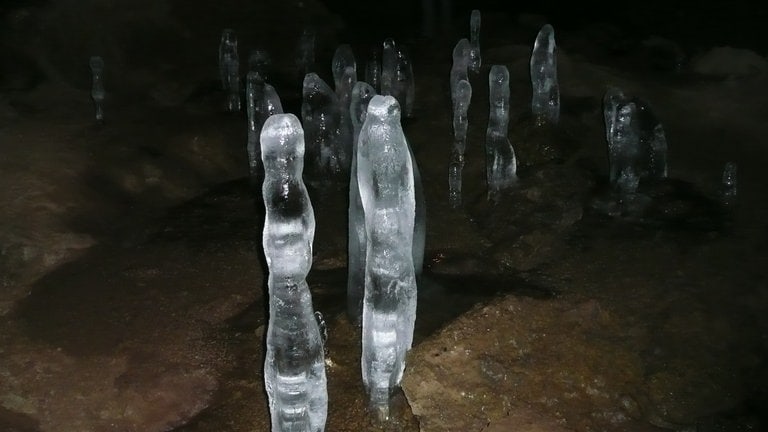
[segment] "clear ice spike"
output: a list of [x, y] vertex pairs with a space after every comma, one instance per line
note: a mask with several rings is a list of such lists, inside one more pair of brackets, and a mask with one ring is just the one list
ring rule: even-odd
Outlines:
[[353, 128], [353, 155], [351, 165], [349, 195], [348, 222], [348, 268], [347, 291], [347, 314], [351, 322], [359, 325], [362, 314], [362, 302], [365, 284], [365, 263], [367, 242], [365, 228], [365, 218], [359, 191], [357, 176], [357, 164], [358, 140], [362, 126], [365, 121], [368, 106], [370, 101], [376, 94], [375, 89], [366, 82], [358, 81], [353, 88], [350, 106], [350, 112]]
[[453, 50], [452, 55], [453, 61], [450, 73], [450, 85], [452, 102], [455, 107], [456, 92], [456, 88], [460, 80], [469, 81], [468, 74], [469, 58], [471, 47], [469, 41], [463, 37], [456, 45]]
[[[347, 44], [342, 44], [337, 47], [332, 59], [332, 72], [335, 88], [338, 94], [340, 89], [343, 77], [347, 68], [352, 68], [354, 75], [354, 81], [357, 82], [357, 71], [356, 60], [351, 46]], [[349, 88], [348, 92], [351, 92], [351, 88]]]
[[263, 234], [263, 246], [268, 268], [269, 312], [264, 369], [264, 378], [269, 404], [273, 432], [295, 431], [318, 432], [324, 431], [327, 415], [328, 398], [322, 337], [313, 309], [311, 294], [306, 279], [312, 263], [312, 251], [315, 229], [315, 220], [312, 205], [302, 178], [304, 149], [303, 131], [298, 119], [293, 114], [278, 114], [267, 118], [260, 136], [262, 160], [265, 172], [262, 190], [265, 209], [265, 220]]
[[94, 103], [95, 109], [95, 117], [98, 122], [103, 122], [103, 104], [106, 95], [103, 80], [104, 62], [101, 56], [92, 56], [89, 61], [89, 65], [91, 72], [92, 82], [91, 97]]
[[508, 138], [508, 132], [510, 101], [509, 72], [506, 66], [500, 65], [492, 65], [489, 75], [489, 121], [486, 133], [486, 165], [488, 189], [488, 196], [491, 201], [497, 202], [501, 192], [517, 183], [517, 162], [515, 152]]
[[453, 209], [461, 206], [461, 192], [462, 174], [466, 149], [467, 134], [468, 126], [468, 111], [472, 95], [472, 88], [468, 80], [460, 80], [455, 88], [453, 112], [453, 123], [454, 137], [449, 166], [449, 203]]
[[229, 63], [234, 59], [238, 59], [238, 41], [234, 30], [230, 29], [224, 29], [220, 38], [219, 53], [218, 59], [221, 84], [224, 91], [229, 90], [230, 70]]
[[408, 145], [400, 124], [400, 106], [392, 96], [374, 96], [369, 103], [367, 115], [360, 134], [358, 154], [358, 179], [362, 205], [364, 209], [367, 240], [366, 257], [365, 290], [363, 303], [362, 346], [361, 362], [363, 381], [369, 396], [370, 407], [381, 420], [389, 419], [389, 399], [392, 391], [400, 385], [405, 365], [405, 357], [412, 344], [416, 309], [416, 283], [412, 255], [415, 209], [414, 174]]
[[480, 39], [481, 17], [480, 11], [475, 9], [471, 11], [470, 20], [470, 44], [471, 48], [470, 53], [470, 59], [469, 68], [474, 73], [478, 73], [480, 72], [482, 60], [481, 61]]
[[553, 27], [546, 23], [536, 37], [530, 61], [530, 74], [532, 86], [532, 97], [531, 108], [535, 123], [539, 126], [547, 124], [558, 124], [560, 111], [560, 94], [557, 73], [556, 47]]

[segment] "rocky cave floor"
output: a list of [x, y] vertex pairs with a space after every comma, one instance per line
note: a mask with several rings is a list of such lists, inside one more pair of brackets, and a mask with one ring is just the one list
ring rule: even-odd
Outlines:
[[[483, 40], [483, 73], [474, 76], [463, 208], [452, 211], [447, 204], [447, 162], [451, 136], [448, 86], [449, 54], [454, 41], [411, 40], [417, 79], [417, 111], [404, 125], [423, 175], [428, 209], [426, 270], [420, 284], [415, 343], [408, 360], [402, 391], [393, 398], [395, 417], [390, 425], [372, 425], [365, 410], [365, 397], [359, 376], [360, 332], [344, 317], [346, 264], [346, 190], [311, 191], [317, 222], [314, 263], [309, 279], [316, 306], [328, 323], [329, 431], [395, 430], [412, 431], [755, 431], [768, 429], [768, 373], [764, 367], [768, 345], [768, 241], [766, 97], [767, 70], [736, 71], [728, 77], [654, 68], [648, 51], [616, 58], [585, 49], [585, 38], [558, 39], [563, 118], [555, 128], [534, 128], [527, 113], [529, 46], [495, 32]], [[244, 115], [223, 113], [224, 96], [215, 89], [215, 64], [211, 76], [179, 92], [183, 99], [156, 92], [148, 100], [123, 93], [108, 96], [105, 124], [94, 124], [88, 90], [49, 79], [21, 89], [8, 85], [0, 100], [0, 384], [0, 431], [260, 431], [270, 429], [262, 372], [266, 309], [258, 208], [246, 178]], [[653, 203], [640, 213], [615, 218], [600, 211], [608, 200], [601, 98], [608, 84], [649, 100], [664, 124], [670, 148], [670, 180], [642, 187]], [[520, 184], [494, 206], [485, 201], [483, 140], [487, 117], [487, 73], [493, 63], [510, 67], [512, 100], [510, 138], [518, 154]], [[723, 163], [733, 160], [739, 164], [739, 198], [735, 207], [722, 206], [718, 196]], [[298, 82], [285, 72], [277, 87], [287, 111], [298, 112]]]

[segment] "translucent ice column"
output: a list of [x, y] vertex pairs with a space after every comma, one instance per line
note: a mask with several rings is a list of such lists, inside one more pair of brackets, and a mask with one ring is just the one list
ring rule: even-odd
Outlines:
[[635, 193], [639, 185], [640, 175], [638, 161], [641, 157], [640, 138], [632, 126], [632, 122], [637, 110], [636, 105], [623, 96], [621, 92], [615, 89], [610, 89], [604, 98], [604, 115], [606, 122], [606, 131], [608, 142], [609, 164], [609, 180], [616, 190], [623, 195], [627, 195]]
[[358, 179], [362, 204], [364, 209], [367, 240], [365, 288], [363, 306], [362, 377], [370, 399], [370, 405], [379, 419], [389, 419], [389, 395], [400, 384], [405, 364], [405, 356], [412, 344], [416, 307], [416, 283], [413, 264], [412, 249], [415, 209], [414, 183], [411, 159], [407, 143], [400, 124], [400, 108], [395, 98], [386, 96], [374, 96], [369, 104], [367, 116], [360, 133], [358, 155]]
[[489, 100], [490, 110], [488, 127], [486, 133], [486, 164], [489, 199], [497, 202], [501, 191], [513, 185], [518, 181], [516, 173], [517, 163], [514, 150], [508, 138], [509, 109], [510, 103], [509, 73], [507, 67], [502, 65], [493, 65], [489, 74]]
[[468, 110], [472, 95], [472, 87], [468, 81], [463, 79], [458, 82], [455, 88], [453, 111], [453, 123], [454, 137], [449, 166], [449, 203], [451, 207], [456, 208], [460, 206], [462, 200], [461, 196], [462, 176], [466, 147], [468, 124]]
[[357, 323], [361, 320], [362, 304], [365, 282], [365, 259], [367, 243], [365, 229], [365, 218], [358, 186], [357, 169], [358, 138], [367, 113], [367, 109], [370, 101], [376, 94], [374, 88], [365, 82], [357, 82], [352, 92], [350, 111], [353, 127], [353, 148], [349, 191], [348, 228], [348, 270], [347, 293], [347, 315], [353, 323]]
[[223, 90], [229, 90], [229, 68], [228, 64], [232, 58], [238, 58], [238, 47], [237, 37], [233, 29], [224, 29], [221, 36], [219, 48], [219, 55], [218, 60], [221, 84]]
[[397, 47], [397, 54], [396, 81], [394, 95], [400, 104], [404, 108], [403, 112], [406, 117], [412, 117], [413, 113], [415, 98], [415, 79], [411, 60], [406, 50], [402, 47]]
[[261, 49], [256, 49], [249, 52], [248, 63], [249, 72], [257, 72], [264, 81], [269, 81], [269, 75], [272, 62], [268, 53]]
[[89, 66], [91, 71], [92, 83], [91, 97], [94, 103], [95, 109], [95, 117], [98, 122], [103, 122], [103, 103], [106, 96], [103, 82], [104, 60], [99, 56], [92, 56], [89, 61]]
[[321, 183], [331, 182], [340, 174], [348, 172], [351, 154], [347, 153], [339, 138], [340, 113], [338, 99], [331, 87], [315, 73], [308, 73], [304, 79], [303, 86], [302, 120], [307, 139], [308, 151], [308, 156], [312, 158], [311, 164], [312, 178]]
[[394, 39], [388, 38], [383, 42], [382, 57], [380, 91], [382, 95], [393, 95], [395, 91], [395, 85], [397, 74], [398, 54]]
[[380, 89], [381, 71], [381, 65], [379, 60], [378, 49], [373, 49], [370, 58], [366, 64], [365, 75], [365, 82], [367, 83], [376, 90]]
[[724, 205], [730, 207], [736, 203], [738, 193], [737, 170], [737, 164], [734, 162], [727, 162], [724, 167], [722, 177], [722, 182], [721, 199]]
[[[335, 88], [338, 95], [344, 74], [347, 68], [351, 68], [354, 76], [355, 83], [357, 79], [357, 69], [355, 56], [350, 45], [346, 44], [343, 44], [338, 46], [332, 59], [332, 72]], [[347, 91], [351, 93], [351, 86]]]
[[249, 161], [249, 169], [250, 177], [253, 183], [260, 182], [262, 176], [260, 146], [260, 135], [263, 125], [268, 117], [275, 114], [283, 113], [281, 101], [274, 87], [264, 82], [259, 74], [253, 71], [248, 73], [246, 80], [246, 102], [248, 123], [247, 150]]
[[348, 172], [350, 166], [353, 153], [353, 130], [354, 126], [350, 109], [352, 94], [354, 87], [357, 82], [357, 76], [356, 69], [352, 66], [347, 66], [344, 70], [337, 84], [336, 93], [338, 98], [339, 122], [338, 138], [339, 144], [343, 149], [344, 154], [348, 155], [349, 161], [344, 168], [344, 172]]
[[635, 193], [641, 179], [657, 180], [667, 177], [667, 143], [662, 125], [652, 111], [648, 103], [638, 98], [628, 98], [619, 89], [610, 87], [603, 98], [606, 139], [608, 143], [609, 181], [621, 193]]
[[313, 310], [311, 294], [305, 279], [311, 267], [315, 223], [312, 205], [302, 178], [304, 147], [303, 132], [298, 119], [293, 114], [280, 114], [268, 118], [261, 133], [262, 158], [265, 171], [265, 178], [262, 190], [266, 210], [263, 237], [263, 246], [268, 266], [269, 314], [264, 375], [272, 422], [272, 431], [298, 431], [315, 432], [324, 430], [327, 414], [327, 388], [323, 344], [320, 331]]
[[450, 86], [453, 105], [455, 105], [456, 92], [456, 88], [460, 80], [469, 81], [468, 74], [469, 61], [471, 47], [469, 41], [463, 37], [456, 45], [453, 50], [452, 55], [453, 61], [450, 73]]
[[469, 66], [471, 71], [474, 73], [479, 73], [481, 66], [480, 34], [481, 22], [481, 14], [479, 10], [472, 10], [470, 18], [470, 44], [471, 48], [470, 53], [470, 62]]
[[239, 59], [237, 49], [237, 38], [233, 30], [229, 29], [225, 29], [222, 33], [219, 49], [219, 65], [222, 87], [227, 93], [227, 110], [231, 112], [237, 112], [241, 110], [240, 88]]
[[297, 65], [301, 76], [305, 76], [314, 70], [315, 57], [316, 34], [314, 29], [308, 28], [305, 29], [300, 37], [298, 44]]
[[553, 27], [546, 23], [536, 37], [530, 62], [530, 73], [532, 85], [532, 100], [531, 107], [533, 116], [537, 125], [552, 124], [557, 124], [559, 120], [560, 108], [560, 95], [557, 74], [556, 47]]

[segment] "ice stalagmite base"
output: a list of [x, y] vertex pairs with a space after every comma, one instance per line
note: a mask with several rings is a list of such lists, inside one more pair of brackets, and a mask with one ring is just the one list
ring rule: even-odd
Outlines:
[[262, 191], [266, 211], [263, 235], [263, 246], [268, 266], [269, 310], [264, 378], [269, 402], [273, 432], [295, 431], [308, 432], [320, 432], [324, 430], [328, 404], [323, 344], [320, 330], [313, 311], [311, 295], [305, 279], [311, 266], [315, 224], [313, 209], [302, 178], [304, 147], [303, 131], [298, 119], [293, 114], [279, 114], [266, 119], [260, 138], [265, 175]]
[[546, 23], [536, 37], [530, 62], [530, 74], [532, 86], [532, 97], [531, 108], [535, 123], [539, 126], [549, 124], [553, 125], [558, 123], [560, 111], [560, 94], [557, 73], [556, 47], [553, 27]]
[[412, 343], [416, 309], [416, 284], [412, 254], [415, 208], [413, 169], [407, 143], [400, 124], [400, 106], [393, 97], [375, 96], [369, 104], [367, 117], [360, 133], [358, 155], [358, 180], [365, 216], [367, 241], [365, 287], [363, 306], [362, 376], [370, 401], [370, 405], [378, 419], [389, 419], [389, 400], [391, 392], [400, 385], [405, 365], [405, 356]]
[[498, 201], [501, 191], [517, 183], [517, 177], [516, 173], [517, 163], [515, 152], [508, 138], [509, 109], [510, 103], [509, 72], [506, 66], [493, 65], [489, 74], [489, 100], [490, 110], [488, 127], [486, 133], [486, 166], [488, 189], [488, 196], [491, 201]]
[[365, 283], [365, 262], [367, 245], [365, 227], [365, 217], [358, 186], [357, 169], [358, 138], [367, 114], [367, 109], [370, 101], [376, 94], [374, 88], [365, 82], [357, 82], [354, 87], [349, 108], [353, 126], [353, 156], [351, 166], [348, 217], [348, 269], [347, 292], [347, 313], [351, 322], [359, 324], [362, 316], [362, 305]]
[[467, 80], [460, 80], [455, 88], [455, 93], [453, 103], [453, 122], [454, 138], [451, 153], [449, 168], [449, 203], [453, 209], [460, 206], [462, 201], [461, 195], [462, 177], [466, 147], [468, 124], [468, 110], [472, 95], [472, 88], [470, 84]]

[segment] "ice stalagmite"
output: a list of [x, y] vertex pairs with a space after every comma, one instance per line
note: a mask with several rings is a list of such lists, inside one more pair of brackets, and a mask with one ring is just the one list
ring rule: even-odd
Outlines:
[[472, 93], [472, 87], [468, 81], [463, 79], [458, 82], [455, 88], [453, 111], [453, 123], [454, 137], [449, 166], [449, 202], [452, 208], [456, 208], [460, 206], [462, 200], [461, 196], [462, 176], [466, 147], [468, 124], [468, 109], [471, 101]]
[[354, 129], [350, 108], [352, 94], [354, 87], [357, 82], [357, 76], [355, 68], [351, 66], [347, 66], [343, 72], [337, 86], [336, 91], [338, 99], [339, 119], [339, 125], [338, 136], [339, 144], [343, 149], [344, 154], [348, 155], [349, 161], [343, 171], [347, 173], [350, 167], [353, 153], [353, 139]]
[[219, 48], [218, 61], [221, 84], [223, 90], [228, 90], [229, 86], [229, 68], [228, 64], [232, 58], [238, 58], [238, 46], [237, 37], [233, 29], [224, 29], [221, 36]]
[[535, 41], [530, 62], [530, 73], [532, 85], [532, 96], [531, 109], [536, 124], [540, 126], [547, 124], [557, 124], [559, 120], [560, 108], [560, 94], [557, 73], [556, 47], [553, 27], [546, 23], [538, 34]]
[[508, 138], [509, 109], [510, 103], [509, 73], [507, 67], [502, 65], [493, 65], [489, 74], [489, 100], [490, 110], [488, 127], [486, 133], [486, 165], [489, 200], [498, 201], [500, 192], [516, 183], [517, 179], [516, 171], [517, 167], [515, 152]]
[[460, 80], [470, 81], [468, 77], [469, 57], [471, 48], [468, 40], [464, 38], [459, 41], [454, 48], [452, 55], [453, 61], [450, 73], [450, 85], [452, 102], [455, 106], [456, 88]]
[[100, 56], [92, 56], [89, 61], [89, 66], [91, 71], [92, 83], [91, 97], [94, 103], [95, 109], [95, 117], [98, 122], [103, 122], [103, 105], [106, 94], [103, 81], [104, 61]]
[[469, 65], [470, 69], [473, 73], [479, 73], [480, 71], [482, 60], [481, 61], [480, 40], [481, 16], [480, 10], [472, 10], [470, 18], [470, 61]]
[[[350, 45], [346, 44], [342, 44], [337, 47], [332, 59], [332, 72], [335, 89], [340, 99], [339, 90], [341, 86], [343, 77], [347, 68], [352, 68], [355, 83], [357, 80], [357, 69], [355, 56]], [[351, 93], [351, 86], [347, 91]]]
[[316, 34], [314, 29], [308, 28], [303, 31], [303, 32], [299, 40], [298, 45], [297, 66], [302, 77], [314, 70], [315, 60], [315, 54]]
[[397, 54], [396, 80], [394, 94], [400, 104], [403, 108], [403, 114], [407, 117], [412, 117], [413, 113], [415, 98], [415, 79], [411, 60], [406, 50], [402, 47], [397, 47]]
[[724, 167], [722, 177], [721, 202], [728, 207], [732, 207], [736, 202], [738, 194], [737, 169], [737, 164], [734, 162], [727, 162]]
[[606, 96], [605, 101], [606, 105], [604, 109], [610, 112], [609, 122], [606, 127], [609, 138], [608, 144], [609, 152], [609, 166], [610, 172], [609, 181], [623, 196], [635, 193], [639, 185], [640, 175], [637, 162], [640, 157], [640, 142], [639, 137], [632, 127], [632, 119], [635, 115], [637, 110], [635, 103], [613, 93], [610, 98]]
[[369, 84], [374, 90], [380, 90], [381, 70], [381, 65], [379, 60], [378, 49], [373, 49], [370, 58], [366, 64], [365, 75], [365, 82]]
[[272, 62], [268, 53], [261, 49], [256, 49], [249, 52], [248, 65], [249, 72], [257, 72], [264, 81], [269, 81], [269, 75]]
[[358, 155], [358, 182], [364, 211], [367, 240], [365, 290], [363, 305], [362, 348], [361, 360], [363, 381], [370, 398], [370, 406], [380, 420], [389, 419], [389, 398], [392, 391], [400, 385], [405, 365], [405, 356], [412, 343], [416, 309], [416, 283], [413, 264], [412, 250], [415, 210], [415, 201], [412, 165], [407, 143], [400, 124], [400, 108], [395, 98], [386, 96], [375, 96], [369, 104], [367, 116], [360, 133]]
[[302, 178], [304, 147], [303, 131], [298, 119], [293, 114], [278, 114], [267, 119], [261, 134], [262, 158], [265, 171], [265, 178], [262, 189], [266, 212], [263, 235], [263, 246], [268, 266], [269, 314], [264, 371], [264, 379], [269, 402], [273, 432], [293, 431], [320, 432], [324, 430], [328, 403], [323, 344], [320, 331], [313, 310], [311, 294], [305, 279], [311, 267], [315, 224], [313, 209]]
[[398, 54], [394, 39], [388, 38], [383, 43], [381, 73], [380, 91], [382, 95], [394, 95], [397, 76]]
[[339, 102], [335, 92], [316, 73], [308, 73], [304, 79], [303, 88], [302, 119], [306, 136], [308, 149], [307, 154], [310, 163], [309, 170], [313, 181], [321, 183], [331, 183], [342, 174], [348, 172], [351, 154], [347, 153], [339, 138], [340, 111], [338, 106]]
[[231, 112], [237, 112], [241, 110], [240, 88], [239, 59], [237, 49], [237, 38], [233, 30], [229, 29], [225, 29], [222, 34], [219, 49], [219, 63], [220, 75], [223, 89], [227, 92], [227, 110]]
[[261, 164], [260, 143], [259, 139], [262, 128], [267, 118], [272, 115], [283, 113], [283, 111], [280, 99], [274, 87], [264, 82], [259, 74], [253, 71], [248, 73], [246, 80], [246, 103], [248, 123], [247, 150], [249, 161], [249, 172], [252, 182], [256, 184], [261, 181], [262, 175]]
[[662, 125], [653, 113], [648, 103], [638, 98], [628, 98], [619, 89], [610, 87], [603, 98], [603, 109], [608, 147], [609, 177], [610, 184], [620, 193], [625, 195], [635, 193], [642, 179], [658, 180], [667, 177], [667, 143]]
[[349, 108], [353, 126], [353, 153], [351, 169], [349, 195], [348, 226], [348, 270], [347, 293], [347, 315], [353, 323], [359, 323], [362, 312], [362, 302], [365, 284], [365, 269], [366, 247], [365, 218], [359, 191], [357, 175], [357, 167], [358, 139], [361, 129], [366, 117], [369, 102], [376, 94], [374, 88], [365, 82], [357, 82], [354, 87]]

